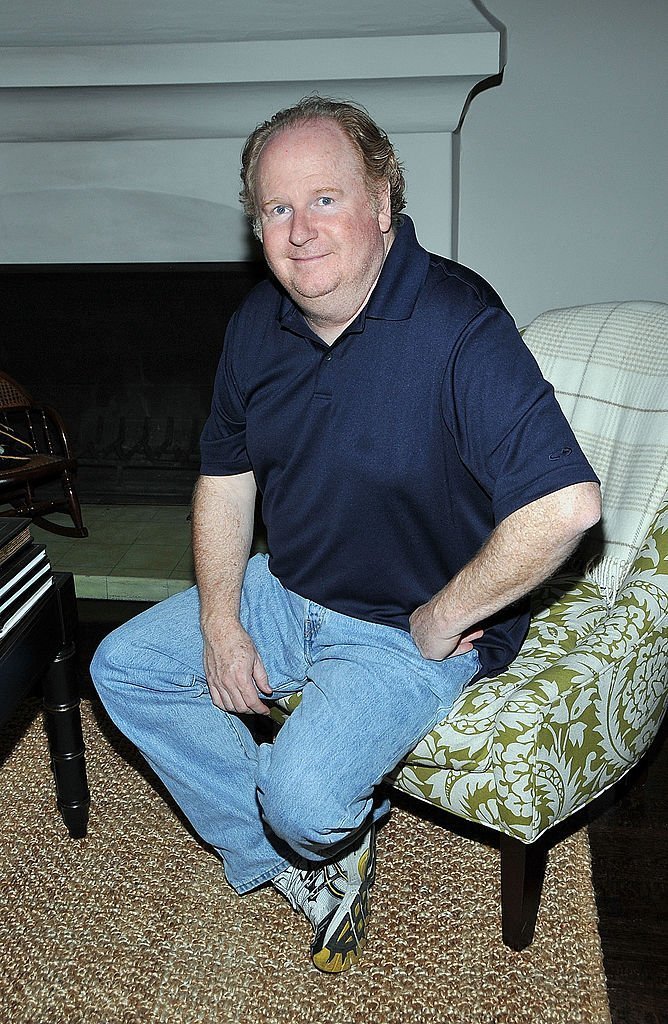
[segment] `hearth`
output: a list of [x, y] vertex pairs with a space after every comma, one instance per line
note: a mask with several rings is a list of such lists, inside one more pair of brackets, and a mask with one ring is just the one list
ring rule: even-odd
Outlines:
[[0, 342], [0, 365], [37, 397], [60, 410], [79, 461], [79, 491], [83, 502], [165, 504], [189, 502], [199, 466], [198, 437], [208, 413], [213, 380], [227, 322], [240, 301], [265, 272], [260, 263], [6, 267], [0, 275], [4, 330]]

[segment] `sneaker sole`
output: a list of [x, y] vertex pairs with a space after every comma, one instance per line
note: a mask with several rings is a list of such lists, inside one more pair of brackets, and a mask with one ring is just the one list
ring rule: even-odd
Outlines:
[[[368, 887], [364, 891], [357, 891], [351, 899], [349, 907], [345, 910], [345, 915], [336, 931], [328, 936], [322, 948], [312, 954], [312, 961], [319, 970], [328, 973], [339, 973], [347, 970], [359, 960], [367, 944], [365, 931], [369, 907], [369, 896]], [[333, 918], [340, 913], [342, 909], [338, 908], [322, 924], [322, 931], [326, 932]]]
[[[320, 925], [312, 949], [312, 961], [319, 970], [328, 973], [339, 973], [347, 970], [358, 961], [367, 945], [366, 926], [369, 914], [370, 896], [370, 889], [375, 880], [375, 852], [372, 846], [361, 860], [359, 867], [362, 880], [360, 887], [350, 895], [347, 909], [345, 896], [342, 902]], [[343, 913], [342, 919], [336, 931], [327, 936], [327, 931], [335, 917]], [[319, 935], [328, 937], [318, 949]]]

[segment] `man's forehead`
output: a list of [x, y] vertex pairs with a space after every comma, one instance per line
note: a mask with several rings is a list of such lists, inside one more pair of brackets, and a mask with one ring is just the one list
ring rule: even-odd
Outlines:
[[257, 167], [261, 171], [263, 163], [267, 162], [266, 158], [279, 153], [289, 156], [296, 148], [303, 152], [310, 151], [314, 157], [324, 156], [330, 148], [337, 148], [341, 152], [347, 150], [351, 157], [361, 163], [361, 157], [356, 147], [342, 128], [330, 118], [319, 118], [283, 127], [268, 139], [260, 153]]

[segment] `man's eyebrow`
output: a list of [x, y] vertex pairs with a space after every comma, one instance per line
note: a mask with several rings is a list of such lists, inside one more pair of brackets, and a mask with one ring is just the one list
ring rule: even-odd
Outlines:
[[[344, 195], [344, 190], [335, 186], [323, 186], [314, 188], [310, 191], [313, 196], [320, 195]], [[276, 205], [283, 205], [287, 206], [291, 205], [288, 201], [275, 196], [260, 200], [260, 207]]]

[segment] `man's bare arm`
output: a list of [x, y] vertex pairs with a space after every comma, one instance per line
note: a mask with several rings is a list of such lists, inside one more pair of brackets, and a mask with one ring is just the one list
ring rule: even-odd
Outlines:
[[439, 660], [469, 651], [482, 632], [471, 632], [472, 627], [525, 595], [554, 573], [573, 551], [583, 536], [600, 518], [600, 495], [598, 484], [586, 482], [564, 488], [537, 500], [511, 514], [497, 526], [475, 557], [439, 592], [429, 601], [415, 610], [410, 619], [411, 635], [425, 659]]
[[268, 714], [268, 708], [261, 702], [258, 692], [271, 694], [266, 671], [251, 639], [241, 625], [239, 618], [241, 588], [252, 541], [256, 487], [253, 474], [249, 473], [223, 477], [203, 476], [198, 479], [193, 501], [193, 553], [201, 606], [200, 619], [204, 642], [204, 667], [213, 703], [228, 712]]

